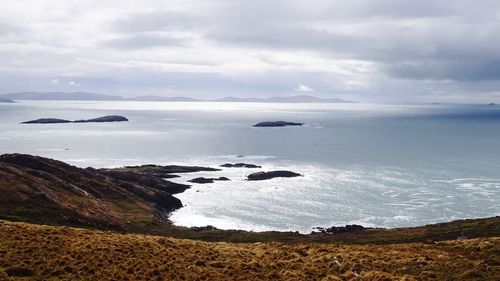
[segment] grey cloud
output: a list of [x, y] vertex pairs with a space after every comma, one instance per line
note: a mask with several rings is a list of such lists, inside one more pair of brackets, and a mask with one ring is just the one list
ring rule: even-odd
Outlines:
[[[257, 0], [253, 1], [229, 1], [221, 5], [212, 7], [211, 14], [220, 20], [231, 20], [255, 22], [270, 21], [299, 21], [310, 21], [363, 20], [375, 18], [416, 18], [439, 17], [453, 15], [460, 6], [448, 1], [435, 1], [429, 0], [413, 1], [387, 0], [383, 1], [363, 0], [352, 0], [348, 2], [341, 0], [317, 0], [313, 2], [296, 0], [278, 0], [274, 1]], [[470, 5], [472, 9], [478, 5]], [[456, 1], [457, 4], [465, 1]]]
[[23, 28], [17, 25], [10, 24], [3, 22], [0, 21], [0, 41], [13, 41], [11, 40], [17, 39], [21, 36], [22, 36], [25, 31]]
[[[75, 17], [72, 4], [54, 14], [43, 8], [27, 10], [22, 7], [5, 13], [0, 22], [0, 72], [16, 74], [16, 79], [0, 79], [2, 89], [34, 87], [57, 87], [47, 84], [51, 77], [79, 74], [83, 90], [150, 91], [174, 91], [169, 85], [175, 85], [175, 91], [190, 94], [272, 95], [286, 94], [301, 82], [315, 89], [318, 95], [356, 94], [374, 100], [387, 98], [394, 99], [397, 94], [403, 99], [417, 94], [422, 95], [435, 89], [444, 92], [470, 91], [470, 94], [497, 90], [500, 82], [500, 32], [500, 2], [492, 0], [441, 0], [402, 1], [398, 0], [330, 0], [302, 1], [298, 0], [254, 1], [163, 1], [143, 0], [138, 5], [136, 1], [125, 2], [120, 6], [114, 7], [91, 0], [80, 7], [82, 11]], [[335, 71], [345, 65], [344, 60], [370, 66], [360, 70]], [[342, 86], [359, 83], [369, 85], [363, 89]], [[5, 3], [0, 3], [2, 10], [9, 8]], [[23, 84], [23, 74], [29, 82]]]
[[398, 78], [424, 80], [445, 80], [470, 81], [495, 80], [500, 80], [500, 61], [445, 61], [431, 61], [427, 62], [406, 62], [391, 64], [384, 66], [384, 70], [390, 75]]
[[123, 49], [135, 49], [155, 47], [181, 46], [185, 46], [190, 41], [185, 38], [171, 36], [158, 34], [141, 33], [136, 35], [129, 36], [108, 40], [101, 42], [102, 45], [107, 46]]
[[[496, 1], [488, 0], [479, 5], [474, 1], [434, 1], [428, 0], [413, 2], [395, 0], [377, 1], [355, 0], [349, 2], [341, 1], [316, 1], [312, 3], [301, 1], [242, 1], [231, 1], [186, 12], [159, 11], [147, 14], [130, 14], [115, 24], [123, 32], [159, 31], [175, 29], [178, 33], [189, 32], [198, 34], [207, 40], [216, 42], [221, 45], [231, 45], [238, 48], [264, 48], [277, 50], [307, 50], [320, 53], [333, 58], [371, 61], [377, 63], [381, 70], [394, 77], [422, 79], [418, 71], [409, 69], [405, 62], [416, 62], [420, 69], [430, 64], [442, 70], [427, 73], [426, 79], [457, 79], [461, 80], [496, 79], [490, 70], [480, 70], [481, 66], [488, 66], [491, 59], [500, 59], [500, 50], [496, 46], [500, 39], [499, 5]], [[134, 35], [129, 39], [116, 41], [116, 47], [147, 47], [161, 44], [164, 39], [154, 38], [140, 38], [144, 35]], [[447, 67], [442, 61], [451, 61], [463, 67], [471, 65], [470, 61], [475, 61], [472, 68], [477, 70], [457, 73], [454, 67]], [[314, 24], [324, 24], [333, 26], [333, 30], [323, 30], [319, 28], [313, 28]], [[352, 32], [345, 32], [344, 28], [354, 28]]]
[[116, 31], [128, 33], [129, 32], [135, 33], [153, 31], [180, 30], [193, 28], [196, 21], [195, 17], [186, 13], [177, 12], [167, 10], [163, 11], [159, 11], [148, 13], [130, 13], [118, 20], [112, 25]]
[[[472, 1], [421, 1], [417, 2], [397, 1], [356, 1], [340, 4], [334, 1], [329, 4], [324, 2], [323, 9], [309, 9], [303, 5], [283, 5], [280, 10], [277, 3], [269, 5], [256, 5], [255, 9], [248, 4], [235, 4], [229, 9], [218, 13], [231, 15], [221, 22], [211, 25], [204, 36], [221, 44], [230, 44], [257, 48], [311, 50], [336, 58], [371, 61], [378, 64], [381, 70], [394, 77], [403, 77], [408, 79], [453, 80], [477, 80], [500, 79], [493, 61], [500, 60], [500, 49], [496, 47], [500, 41], [500, 9], [498, 2], [488, 1], [484, 7]], [[333, 27], [331, 31], [313, 27], [315, 23]], [[426, 71], [427, 67], [435, 71]], [[251, 20], [259, 17], [259, 21]], [[331, 14], [330, 21], [327, 14]]]

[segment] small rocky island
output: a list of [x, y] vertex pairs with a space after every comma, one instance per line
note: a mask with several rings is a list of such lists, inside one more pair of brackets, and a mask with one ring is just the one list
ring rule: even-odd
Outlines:
[[21, 124], [49, 124], [66, 123], [72, 123], [72, 121], [63, 119], [51, 118], [42, 118], [38, 119], [29, 121], [22, 122]]
[[297, 177], [302, 176], [301, 174], [289, 171], [281, 170], [276, 170], [278, 171], [260, 172], [253, 173], [247, 176], [247, 180], [250, 181], [268, 180], [273, 178], [280, 177], [288, 177], [286, 178], [293, 177]]
[[230, 179], [226, 177], [212, 178], [199, 177], [197, 178], [193, 178], [195, 179], [188, 180], [188, 182], [202, 184], [213, 183], [216, 181], [229, 181]]
[[230, 164], [232, 163], [227, 163], [219, 166], [229, 168], [262, 168], [262, 166], [258, 165], [242, 163]]
[[63, 119], [51, 118], [41, 118], [39, 119], [22, 122], [21, 124], [47, 124], [68, 123], [92, 123], [113, 122], [123, 122], [130, 121], [125, 117], [117, 115], [108, 115], [110, 116], [106, 116], [90, 119], [82, 120], [78, 120], [72, 121]]
[[255, 127], [277, 127], [294, 126], [301, 126], [305, 124], [303, 123], [292, 122], [280, 121], [268, 121], [264, 122], [261, 122], [254, 125], [252, 126]]
[[110, 116], [105, 116], [91, 119], [85, 120], [77, 120], [73, 122], [76, 123], [90, 123], [95, 122], [99, 123], [102, 122], [125, 122], [130, 121], [125, 117], [117, 115], [108, 115]]

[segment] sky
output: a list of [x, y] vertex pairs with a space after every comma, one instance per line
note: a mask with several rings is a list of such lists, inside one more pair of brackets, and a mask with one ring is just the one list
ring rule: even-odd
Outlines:
[[399, 0], [303, 0], [202, 1], [120, 0], [1, 0], [0, 8], [0, 93], [27, 91], [75, 91], [128, 96], [150, 95], [213, 98], [228, 96], [251, 97], [310, 95], [327, 98], [341, 98], [360, 101], [423, 102], [500, 102], [500, 1], [432, 0], [407, 1]]

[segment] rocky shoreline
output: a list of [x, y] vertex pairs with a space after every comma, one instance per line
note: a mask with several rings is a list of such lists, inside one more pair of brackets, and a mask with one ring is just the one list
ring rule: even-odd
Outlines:
[[[155, 223], [170, 224], [168, 219], [171, 212], [183, 207], [182, 203], [175, 195], [189, 189], [192, 185], [170, 182], [168, 178], [175, 178], [184, 173], [209, 172], [219, 172], [220, 168], [193, 166], [167, 165], [163, 166], [150, 164], [109, 169], [79, 168], [59, 161], [41, 157], [22, 154], [0, 154], [0, 218], [22, 219], [32, 222], [42, 221], [80, 226], [92, 226], [100, 228], [110, 227], [125, 230], [146, 228]], [[285, 175], [286, 171], [253, 173], [248, 176], [250, 180], [262, 180]], [[207, 184], [217, 181], [230, 181], [229, 177], [199, 177], [188, 180], [188, 183]], [[226, 163], [223, 167], [257, 168], [257, 165], [240, 163], [232, 164]]]
[[[213, 227], [197, 228], [190, 228], [175, 226], [168, 220], [170, 212], [182, 207], [182, 203], [174, 195], [189, 189], [190, 185], [171, 182], [165, 179], [181, 173], [206, 172], [217, 172], [219, 168], [171, 165], [167, 166], [151, 165], [133, 166], [111, 169], [78, 168], [59, 161], [35, 156], [19, 154], [6, 154], [0, 156], [0, 219], [52, 225], [62, 225], [142, 233], [151, 233], [182, 238], [199, 239], [210, 241], [250, 242], [265, 241], [279, 241], [284, 242], [301, 241], [318, 242], [339, 241], [353, 243], [392, 243], [422, 241], [436, 241], [448, 239], [484, 237], [500, 235], [500, 217], [460, 221], [412, 228], [386, 229], [365, 228], [357, 225], [337, 226], [327, 228], [317, 227], [317, 231], [307, 235], [294, 232], [253, 232], [237, 230], [220, 230]], [[223, 178], [199, 178], [193, 182], [206, 183], [217, 180], [227, 180]]]

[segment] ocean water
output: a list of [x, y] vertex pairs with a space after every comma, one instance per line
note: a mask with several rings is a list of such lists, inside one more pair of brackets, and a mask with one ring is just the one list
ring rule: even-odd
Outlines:
[[[500, 215], [500, 108], [480, 105], [388, 105], [366, 104], [282, 104], [248, 103], [191, 103], [40, 101], [24, 101], [14, 104], [0, 104], [0, 153], [26, 153], [54, 158], [82, 167], [113, 167], [144, 164], [175, 164], [200, 165], [216, 167], [220, 164], [242, 162], [262, 165], [264, 170], [284, 169], [302, 173], [302, 178], [278, 178], [266, 181], [250, 182], [245, 180], [246, 175], [259, 170], [239, 168], [225, 168], [219, 172], [185, 174], [173, 181], [182, 183], [199, 176], [215, 177], [226, 176], [232, 181], [204, 185], [196, 184], [184, 193], [176, 195], [186, 205], [170, 217], [177, 225], [194, 226], [212, 225], [223, 229], [311, 231], [312, 227], [339, 225], [354, 223], [369, 226], [393, 227], [414, 226], [465, 218], [474, 218]], [[24, 125], [19, 122], [44, 117], [71, 119], [85, 119], [112, 114], [124, 115], [130, 119], [128, 123]], [[252, 123], [269, 120], [304, 121], [304, 127], [270, 128], [253, 128]]]

